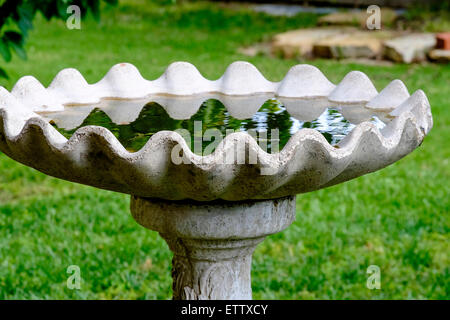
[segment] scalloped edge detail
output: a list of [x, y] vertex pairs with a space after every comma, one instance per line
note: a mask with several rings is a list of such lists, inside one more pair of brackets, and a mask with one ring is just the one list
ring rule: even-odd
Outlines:
[[[201, 156], [193, 153], [179, 134], [171, 131], [161, 131], [153, 135], [142, 149], [133, 153], [128, 152], [110, 131], [103, 127], [91, 126], [78, 129], [69, 140], [29, 107], [29, 103], [39, 98], [46, 102], [56, 99], [56, 92], [60, 103], [78, 94], [94, 93], [93, 86], [102, 94], [114, 92], [123, 97], [138, 96], [141, 90], [152, 90], [156, 87], [169, 89], [168, 83], [203, 78], [188, 63], [171, 64], [166, 73], [154, 82], [143, 79], [137, 69], [129, 65], [113, 67], [104, 79], [93, 85], [87, 85], [80, 74], [74, 69], [61, 71], [47, 90], [31, 77], [20, 80], [11, 93], [0, 87], [0, 149], [11, 158], [52, 176], [101, 188], [146, 197], [158, 197], [173, 200], [188, 198], [201, 201], [207, 201], [219, 198], [227, 200], [261, 199], [274, 198], [311, 191], [345, 181], [391, 164], [412, 151], [420, 144], [433, 125], [429, 101], [422, 90], [418, 90], [391, 112], [393, 119], [381, 131], [369, 122], [360, 123], [335, 147], [331, 146], [318, 131], [311, 129], [301, 129], [291, 137], [283, 149], [275, 154], [265, 153], [248, 133], [240, 132], [226, 136], [213, 153], [207, 156]], [[355, 103], [372, 99], [376, 91], [366, 76], [361, 73], [349, 73], [336, 88], [319, 76], [317, 83], [294, 79], [303, 70], [310, 74], [318, 74], [314, 68], [298, 66], [281, 82], [284, 94], [288, 94], [303, 84], [311, 83], [316, 89], [315, 94], [324, 94], [333, 88], [327, 99], [341, 103]], [[214, 81], [207, 80], [202, 84], [222, 89], [231, 94], [262, 88], [266, 91], [275, 86], [248, 64], [243, 69], [236, 67], [243, 64], [237, 63], [218, 80]], [[222, 161], [237, 149], [254, 151], [258, 159], [255, 164], [243, 166], [235, 161], [227, 164]], [[190, 165], [177, 165], [168, 160], [175, 145], [180, 146], [183, 154], [189, 161]], [[233, 77], [241, 77], [242, 70], [248, 73], [245, 79], [256, 78], [255, 82], [242, 89], [232, 84]], [[346, 97], [345, 93], [358, 78], [363, 79], [358, 88], [370, 88], [368, 92], [358, 95], [353, 93]], [[79, 83], [79, 89], [66, 94], [57, 88], [72, 88]], [[170, 87], [172, 93], [184, 92], [181, 86], [175, 85]], [[179, 81], [176, 74], [181, 69], [185, 71]], [[102, 168], [95, 165], [103, 159]], [[255, 86], [258, 81], [262, 87]], [[247, 179], [253, 172], [252, 179]]]

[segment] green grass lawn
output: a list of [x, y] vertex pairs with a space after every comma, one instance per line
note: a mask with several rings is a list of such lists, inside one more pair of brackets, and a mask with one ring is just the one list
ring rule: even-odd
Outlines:
[[[407, 157], [383, 170], [331, 188], [297, 196], [297, 220], [286, 231], [270, 237], [258, 247], [254, 255], [252, 278], [255, 299], [450, 299], [449, 219], [450, 169], [449, 163], [450, 115], [449, 105], [450, 65], [416, 65], [370, 66], [337, 61], [315, 60], [306, 62], [319, 67], [330, 80], [337, 83], [351, 70], [361, 70], [371, 78], [379, 91], [395, 77], [404, 81], [411, 93], [419, 88], [425, 91], [431, 103], [435, 126], [420, 148]], [[129, 214], [129, 196], [96, 189], [55, 179], [19, 164], [0, 153], [0, 299], [171, 299], [170, 252], [166, 244], [156, 233], [140, 227]], [[157, 78], [172, 61], [188, 61], [196, 65], [204, 76], [213, 79], [220, 77], [228, 65], [235, 60], [247, 60], [256, 65], [268, 79], [279, 82], [290, 67], [300, 62], [260, 56], [248, 58], [236, 52], [239, 47], [269, 39], [274, 33], [303, 26], [314, 26], [317, 17], [310, 14], [288, 18], [272, 17], [239, 9], [222, 8], [215, 4], [187, 4], [180, 6], [145, 6], [143, 1], [133, 0], [105, 12], [99, 25], [90, 18], [82, 23], [82, 30], [68, 30], [63, 22], [47, 22], [41, 18], [36, 21], [27, 46], [29, 58], [26, 62], [15, 58], [6, 68], [12, 79], [0, 81], [9, 91], [20, 76], [32, 74], [47, 86], [61, 68], [76, 67], [90, 83], [97, 81], [117, 62], [130, 62], [137, 66], [145, 78]], [[83, 279], [81, 290], [69, 290], [66, 286], [66, 268], [73, 264], [80, 266]], [[369, 290], [366, 286], [368, 265], [378, 265], [381, 270], [381, 290]]]

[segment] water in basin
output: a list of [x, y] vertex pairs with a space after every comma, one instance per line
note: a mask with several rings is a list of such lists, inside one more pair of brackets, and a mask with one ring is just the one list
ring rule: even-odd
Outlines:
[[[292, 135], [302, 128], [312, 128], [320, 131], [330, 144], [336, 145], [359, 123], [365, 121], [374, 122], [380, 130], [390, 120], [385, 113], [376, 112], [359, 105], [336, 106], [331, 104], [324, 98], [310, 99], [281, 98], [268, 94], [261, 94], [249, 96], [228, 96], [216, 94], [205, 94], [192, 96], [168, 96], [161, 95], [138, 99], [126, 100], [122, 99], [104, 99], [100, 103], [88, 105], [66, 105], [64, 111], [41, 113], [61, 133], [69, 139], [78, 128], [93, 125], [105, 127], [112, 132], [128, 151], [135, 152], [142, 148], [152, 135], [160, 131], [167, 130], [180, 132], [194, 152], [203, 154], [213, 152], [220, 139], [233, 132], [246, 131], [253, 134], [257, 141], [269, 152], [276, 152], [284, 147]], [[201, 149], [195, 148], [195, 141], [200, 141]]]

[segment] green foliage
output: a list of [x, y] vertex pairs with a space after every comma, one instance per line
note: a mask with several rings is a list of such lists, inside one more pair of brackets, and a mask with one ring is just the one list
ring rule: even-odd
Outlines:
[[447, 32], [450, 28], [450, 9], [435, 10], [431, 10], [421, 7], [414, 7], [409, 9], [408, 9], [400, 20], [402, 25], [402, 29], [409, 29], [428, 32]]
[[[15, 52], [20, 58], [25, 59], [27, 58], [26, 52], [24, 48], [24, 43], [29, 31], [33, 26], [32, 22], [37, 12], [41, 12], [47, 20], [54, 18], [63, 19], [67, 19], [68, 15], [67, 11], [67, 7], [71, 5], [77, 5], [80, 9], [82, 13], [92, 12], [95, 18], [99, 20], [100, 12], [100, 0], [8, 0], [0, 2], [0, 54], [3, 58], [5, 62], [10, 62], [12, 58], [12, 52]], [[0, 77], [8, 77], [6, 71], [0, 67]], [[106, 3], [111, 4], [116, 4], [118, 0], [102, 0]]]

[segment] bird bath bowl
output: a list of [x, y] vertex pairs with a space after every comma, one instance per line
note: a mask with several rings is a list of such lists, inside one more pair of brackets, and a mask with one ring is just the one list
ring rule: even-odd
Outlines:
[[265, 79], [253, 65], [243, 62], [232, 63], [220, 79], [213, 81], [205, 79], [190, 63], [172, 63], [161, 77], [153, 81], [145, 80], [134, 66], [127, 64], [116, 64], [99, 83], [88, 84], [79, 72], [73, 69], [61, 70], [47, 89], [31, 76], [21, 78], [10, 92], [0, 86], [0, 150], [13, 159], [54, 177], [131, 195], [131, 212], [135, 220], [144, 227], [159, 232], [174, 253], [172, 270], [174, 299], [251, 299], [250, 269], [253, 250], [266, 236], [286, 229], [295, 219], [295, 196], [343, 182], [388, 166], [411, 152], [420, 145], [433, 125], [429, 102], [421, 89], [410, 95], [402, 82], [396, 79], [379, 93], [364, 73], [352, 71], [337, 85], [332, 84], [317, 68], [305, 64], [292, 67], [281, 82], [271, 82]]

